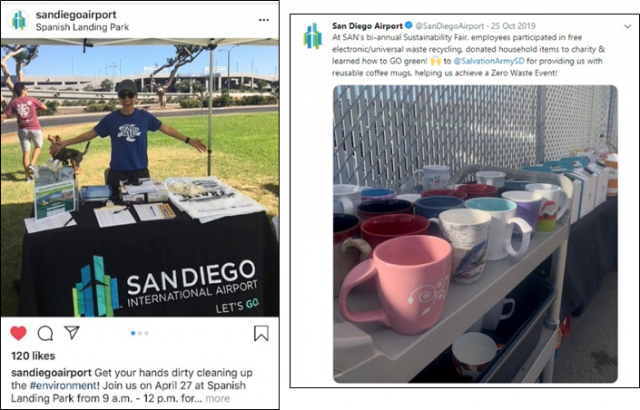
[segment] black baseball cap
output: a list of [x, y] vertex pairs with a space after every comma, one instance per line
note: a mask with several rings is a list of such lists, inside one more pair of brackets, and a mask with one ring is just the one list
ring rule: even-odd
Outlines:
[[125, 90], [129, 91], [133, 94], [137, 94], [138, 93], [136, 85], [134, 81], [129, 79], [126, 79], [119, 83], [116, 89], [117, 93], [118, 92]]

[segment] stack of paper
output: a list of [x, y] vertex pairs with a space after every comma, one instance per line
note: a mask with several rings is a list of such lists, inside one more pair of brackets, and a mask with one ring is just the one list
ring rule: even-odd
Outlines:
[[201, 178], [170, 178], [163, 181], [163, 185], [168, 189], [171, 202], [181, 210], [189, 214], [192, 218], [197, 219], [204, 223], [224, 217], [258, 212], [262, 212], [266, 209], [250, 198], [244, 195], [213, 177], [205, 177]]
[[124, 207], [102, 207], [104, 208], [94, 209], [94, 210], [99, 226], [102, 228], [136, 223], [135, 219], [128, 209]]
[[28, 233], [32, 233], [72, 226], [78, 225], [73, 218], [69, 213], [63, 213], [51, 217], [39, 220], [32, 218], [25, 219], [25, 225]]
[[130, 184], [126, 185], [127, 192], [131, 195], [134, 195], [144, 193], [157, 192], [157, 189], [154, 184], [151, 180], [147, 180], [138, 185], [132, 185]]

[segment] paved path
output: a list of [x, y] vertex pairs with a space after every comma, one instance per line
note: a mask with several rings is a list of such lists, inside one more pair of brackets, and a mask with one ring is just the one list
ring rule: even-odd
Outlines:
[[[46, 132], [46, 127], [50, 127], [75, 124], [97, 122], [104, 117], [107, 113], [98, 113], [94, 114], [89, 114], [47, 117], [39, 117], [40, 124]], [[275, 112], [279, 110], [279, 106], [265, 106], [263, 107], [239, 108], [213, 108], [213, 115], [222, 115], [252, 113]], [[197, 116], [204, 116], [208, 115], [208, 107], [202, 110], [198, 109], [179, 109], [164, 111], [152, 111], [153, 114], [159, 118], [172, 117]], [[17, 132], [17, 124], [15, 120], [8, 120], [2, 123], [1, 130], [2, 134]]]
[[558, 357], [555, 361], [553, 383], [612, 383], [616, 381], [618, 376], [618, 277], [617, 270], [606, 274], [598, 292], [580, 317], [572, 317], [569, 337], [564, 339]]

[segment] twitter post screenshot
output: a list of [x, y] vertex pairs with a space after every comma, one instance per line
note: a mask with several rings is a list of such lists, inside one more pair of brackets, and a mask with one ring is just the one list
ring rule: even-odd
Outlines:
[[[428, 13], [423, 14], [379, 13], [359, 6], [342, 11], [288, 7], [290, 68], [291, 246], [291, 388], [344, 388], [373, 408], [387, 408], [384, 399], [392, 396], [408, 406], [427, 395], [437, 403], [472, 387], [479, 402], [496, 405], [496, 394], [510, 400], [536, 394], [534, 388], [550, 388], [550, 397], [567, 398], [567, 393], [552, 387], [638, 388], [637, 214], [638, 90], [638, 14], [527, 14], [490, 14], [477, 6], [462, 14]], [[541, 400], [522, 403], [523, 408], [538, 408]]]
[[279, 317], [280, 313], [279, 192], [279, 2], [201, 2], [176, 3], [86, 2], [80, 3], [3, 2], [1, 47], [2, 143], [2, 326], [2, 409], [182, 408], [275, 409], [280, 408]]

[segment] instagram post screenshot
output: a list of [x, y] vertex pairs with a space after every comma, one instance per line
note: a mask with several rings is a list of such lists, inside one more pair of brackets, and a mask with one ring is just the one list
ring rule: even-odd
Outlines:
[[3, 2], [1, 48], [2, 148], [2, 408], [279, 408], [279, 362], [280, 266], [279, 243], [279, 35], [277, 2], [159, 2], [151, 5], [122, 2], [65, 3]]
[[[504, 397], [516, 398], [542, 387], [638, 387], [638, 278], [635, 274], [637, 235], [629, 231], [637, 219], [634, 160], [624, 155], [638, 150], [638, 16], [634, 14], [399, 14], [363, 13], [363, 8], [323, 13], [289, 8], [291, 181], [291, 388], [345, 388], [375, 408], [383, 408], [377, 400], [396, 393], [407, 406], [425, 395], [425, 390], [379, 393], [386, 388], [427, 388], [435, 400], [452, 396], [454, 388], [473, 389], [478, 398], [491, 399], [490, 387], [503, 388]], [[564, 397], [558, 388], [551, 397]], [[541, 406], [540, 400], [522, 406]]]

